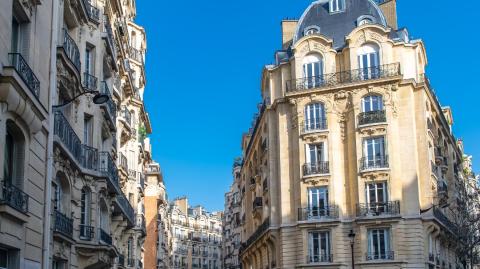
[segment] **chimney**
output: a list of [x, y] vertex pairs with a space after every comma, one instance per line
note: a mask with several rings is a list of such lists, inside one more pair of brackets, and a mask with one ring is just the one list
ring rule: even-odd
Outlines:
[[380, 2], [379, 6], [381, 9], [386, 19], [388, 26], [396, 30], [398, 29], [397, 12], [396, 4], [396, 0], [385, 0], [381, 1], [378, 2]]
[[281, 27], [282, 25], [282, 47], [283, 49], [287, 49], [291, 43], [295, 34], [296, 28], [297, 28], [298, 20], [293, 20], [285, 19], [287, 20], [282, 20]]

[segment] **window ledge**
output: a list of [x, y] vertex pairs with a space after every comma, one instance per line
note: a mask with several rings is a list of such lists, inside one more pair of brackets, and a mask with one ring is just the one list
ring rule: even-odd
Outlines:
[[28, 214], [21, 212], [17, 210], [6, 204], [0, 204], [0, 214], [3, 215], [7, 215], [14, 219], [20, 223], [24, 223], [28, 222], [29, 216]]
[[386, 168], [373, 168], [365, 169], [360, 171], [360, 174], [372, 173], [375, 172], [390, 171], [390, 168], [388, 167]]
[[372, 260], [370, 261], [364, 261], [356, 263], [356, 264], [361, 265], [367, 265], [384, 264], [397, 264], [406, 263], [406, 261], [394, 260]]
[[357, 129], [362, 129], [370, 127], [381, 126], [387, 125], [389, 124], [385, 121], [386, 122], [380, 122], [367, 124], [359, 125], [358, 124]]
[[309, 179], [319, 177], [330, 177], [331, 175], [330, 173], [327, 173], [323, 174], [315, 174], [304, 176], [302, 176], [302, 179]]
[[312, 135], [316, 134], [329, 133], [329, 129], [327, 128], [328, 129], [323, 129], [307, 131], [303, 131], [301, 132], [301, 136], [305, 136]]

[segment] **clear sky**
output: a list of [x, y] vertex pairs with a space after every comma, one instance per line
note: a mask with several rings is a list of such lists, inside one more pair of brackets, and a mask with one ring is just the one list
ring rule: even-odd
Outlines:
[[[217, 0], [195, 1], [137, 0], [137, 22], [145, 27], [148, 35], [146, 104], [153, 127], [153, 158], [161, 164], [170, 199], [182, 195], [188, 195], [192, 204], [203, 204], [210, 210], [224, 210], [224, 194], [232, 181], [231, 170], [233, 159], [240, 154], [241, 134], [250, 127], [252, 116], [260, 99], [260, 78], [263, 65], [273, 63], [273, 53], [281, 47], [281, 34], [280, 21], [284, 18], [299, 18], [311, 0], [262, 0], [222, 1]], [[428, 74], [442, 104], [452, 106], [455, 124], [454, 130], [456, 137], [465, 139], [467, 153], [477, 156], [474, 168], [480, 169], [480, 134], [479, 114], [480, 86], [475, 82], [480, 76], [477, 31], [480, 1], [468, 0], [458, 12], [455, 5], [442, 1], [398, 0], [399, 26], [408, 28], [411, 37], [423, 39], [426, 45], [429, 63]]]

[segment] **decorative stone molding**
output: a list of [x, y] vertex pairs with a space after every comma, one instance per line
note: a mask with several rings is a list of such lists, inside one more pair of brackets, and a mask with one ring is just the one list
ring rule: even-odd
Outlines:
[[329, 181], [329, 176], [327, 175], [323, 176], [316, 176], [306, 177], [302, 178], [303, 183], [312, 187], [318, 186], [321, 185], [328, 185]]
[[387, 131], [386, 123], [382, 123], [380, 124], [371, 125], [363, 126], [359, 127], [358, 130], [360, 134], [366, 136], [370, 136], [385, 135]]
[[388, 180], [390, 176], [390, 172], [388, 169], [385, 169], [381, 170], [372, 170], [361, 172], [361, 178], [365, 181], [363, 182], [374, 181], [380, 181]]

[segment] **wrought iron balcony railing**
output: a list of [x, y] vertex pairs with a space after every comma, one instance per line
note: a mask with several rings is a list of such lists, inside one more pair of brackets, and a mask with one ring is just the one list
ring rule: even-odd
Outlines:
[[97, 23], [100, 21], [100, 12], [98, 8], [94, 6], [91, 2], [91, 0], [83, 0], [86, 8], [89, 19]]
[[327, 161], [319, 161], [321, 162], [313, 163], [307, 163], [303, 165], [303, 175], [305, 176], [316, 175], [329, 174], [329, 162]]
[[124, 193], [121, 193], [117, 195], [116, 200], [122, 211], [129, 221], [133, 224], [135, 223], [135, 214], [134, 210], [132, 206], [128, 200], [123, 194]]
[[73, 236], [73, 219], [69, 218], [64, 214], [56, 210], [54, 212], [55, 218], [54, 227], [54, 231], [60, 233], [65, 236], [72, 238]]
[[377, 155], [379, 156], [365, 157], [361, 158], [360, 161], [360, 170], [363, 171], [367, 170], [380, 169], [389, 168], [389, 164], [388, 157], [387, 155]]
[[267, 218], [247, 240], [246, 242], [241, 245], [239, 249], [239, 253], [241, 253], [251, 245], [255, 242], [269, 229], [270, 225], [270, 218]]
[[124, 119], [126, 123], [130, 126], [132, 125], [131, 118], [131, 112], [126, 108], [124, 108], [124, 109], [120, 111], [120, 116]]
[[134, 60], [143, 64], [144, 60], [143, 55], [144, 55], [143, 51], [142, 51], [130, 46], [129, 49], [129, 54], [130, 58]]
[[66, 29], [63, 29], [63, 42], [62, 46], [66, 54], [69, 59], [73, 64], [79, 73], [80, 69], [81, 71], [80, 52], [76, 43], [72, 37], [71, 37]]
[[99, 238], [100, 242], [104, 242], [103, 243], [108, 245], [112, 245], [112, 239], [111, 235], [104, 230], [100, 228], [99, 229]]
[[379, 252], [370, 252], [366, 253], [366, 259], [367, 261], [376, 260], [394, 260], [394, 251], [383, 251]]
[[309, 133], [313, 132], [326, 130], [328, 129], [327, 120], [324, 118], [322, 119], [308, 120], [303, 123], [303, 133]]
[[333, 255], [331, 254], [321, 254], [316, 255], [308, 255], [307, 258], [308, 263], [331, 263], [333, 260]]
[[80, 163], [82, 162], [82, 145], [80, 139], [70, 125], [68, 121], [63, 114], [59, 111], [55, 111], [54, 120], [54, 133], [60, 140], [76, 161]]
[[390, 215], [399, 215], [400, 213], [400, 202], [398, 201], [390, 201], [388, 202], [365, 203], [363, 203], [357, 204], [357, 216], [360, 217], [370, 217]]
[[16, 71], [26, 85], [35, 97], [38, 98], [40, 93], [40, 82], [30, 67], [27, 62], [20, 53], [9, 53], [9, 63]]
[[96, 91], [97, 89], [97, 84], [98, 80], [97, 77], [94, 76], [86, 72], [84, 72], [84, 74], [83, 87], [88, 91]]
[[121, 191], [119, 185], [118, 172], [116, 166], [109, 153], [107, 152], [102, 152], [99, 154], [100, 158], [100, 172], [109, 179], [109, 184], [115, 189], [117, 193]]
[[360, 126], [370, 124], [378, 123], [382, 123], [386, 122], [386, 114], [385, 110], [379, 110], [377, 111], [363, 112], [358, 115], [358, 125]]
[[86, 145], [82, 145], [82, 164], [84, 168], [96, 171], [98, 170], [98, 157], [99, 157], [97, 149]]
[[92, 226], [82, 225], [79, 226], [80, 234], [80, 238], [81, 240], [90, 241], [94, 238], [95, 230], [96, 229]]
[[442, 211], [439, 207], [435, 206], [433, 209], [433, 214], [436, 219], [443, 225], [449, 229], [452, 233], [456, 233], [458, 232], [457, 225], [448, 218]]
[[5, 204], [21, 212], [26, 213], [28, 212], [28, 208], [29, 196], [20, 189], [12, 184], [0, 181], [1, 186], [0, 199], [0, 204]]
[[398, 76], [401, 75], [400, 64], [398, 63], [390, 64], [359, 69], [327, 74], [319, 76], [296, 79], [287, 81], [286, 88], [287, 93], [310, 90], [358, 82], [369, 80], [379, 79]]
[[103, 19], [103, 28], [102, 30], [104, 34], [104, 38], [106, 39], [106, 42], [114, 60], [116, 60], [117, 56], [116, 55], [116, 49], [114, 41], [113, 30], [112, 30], [110, 18], [109, 19], [108, 15], [104, 14]]
[[298, 213], [298, 220], [301, 221], [318, 221], [332, 219], [338, 219], [339, 215], [339, 213], [338, 206], [334, 205], [326, 205], [328, 206], [319, 207], [299, 208]]
[[106, 82], [104, 81], [101, 82], [100, 92], [103, 94], [107, 95], [109, 98], [109, 100], [105, 103], [103, 104], [107, 109], [109, 115], [114, 125], [116, 124], [116, 106], [112, 98], [112, 96], [108, 86]]

